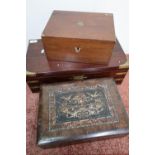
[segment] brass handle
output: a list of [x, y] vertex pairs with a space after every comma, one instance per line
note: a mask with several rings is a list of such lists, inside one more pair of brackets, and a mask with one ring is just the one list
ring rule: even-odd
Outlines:
[[83, 75], [79, 75], [81, 76], [74, 76], [70, 79], [75, 80], [82, 80], [87, 79], [87, 77]]

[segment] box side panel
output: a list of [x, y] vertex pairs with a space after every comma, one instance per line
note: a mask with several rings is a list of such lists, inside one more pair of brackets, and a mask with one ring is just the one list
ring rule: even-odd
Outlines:
[[95, 40], [87, 40], [73, 39], [57, 38], [43, 37], [42, 39], [45, 50], [48, 60], [71, 61], [69, 62], [80, 62], [87, 63], [102, 64], [107, 65], [111, 57], [113, 48], [114, 48], [115, 42], [99, 42]]

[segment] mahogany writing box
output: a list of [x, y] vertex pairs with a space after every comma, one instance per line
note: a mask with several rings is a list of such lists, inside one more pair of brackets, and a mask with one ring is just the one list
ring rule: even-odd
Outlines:
[[109, 61], [112, 54], [112, 50], [114, 46], [116, 41], [114, 27], [113, 15], [108, 13], [90, 13], [82, 12], [62, 11], [54, 11], [47, 24], [42, 34], [42, 39], [46, 54], [48, 60], [58, 60], [63, 61], [80, 62], [87, 63], [102, 64], [107, 65]]
[[42, 84], [59, 82], [77, 80], [82, 80], [94, 78], [111, 77], [119, 84], [122, 82], [129, 68], [128, 59], [125, 54], [118, 41], [116, 39], [116, 43], [114, 48], [112, 54], [109, 64], [107, 66], [103, 65], [98, 65], [81, 63], [58, 61], [48, 61], [45, 55], [43, 46], [42, 42], [39, 38], [38, 40], [30, 40], [27, 53], [26, 60], [26, 69], [27, 71], [26, 76], [26, 80], [32, 91], [33, 92], [39, 92], [41, 83]]

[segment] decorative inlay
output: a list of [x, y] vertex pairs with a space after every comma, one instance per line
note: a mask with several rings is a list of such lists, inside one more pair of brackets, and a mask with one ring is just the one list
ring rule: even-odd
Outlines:
[[55, 93], [56, 111], [56, 123], [61, 123], [73, 121], [77, 121], [85, 119], [94, 119], [100, 117], [110, 117], [111, 115], [109, 109], [107, 105], [105, 96], [103, 90], [98, 88], [99, 89], [85, 90], [78, 92], [75, 91], [71, 93], [69, 92], [59, 93]]
[[111, 100], [110, 93], [107, 87], [104, 83], [104, 85], [99, 85], [83, 87], [78, 86], [72, 87], [65, 88], [67, 89], [61, 88], [55, 88], [49, 91], [49, 131], [56, 131], [70, 129], [76, 128], [87, 127], [96, 125], [100, 125], [108, 123], [114, 123], [119, 121], [112, 101]]

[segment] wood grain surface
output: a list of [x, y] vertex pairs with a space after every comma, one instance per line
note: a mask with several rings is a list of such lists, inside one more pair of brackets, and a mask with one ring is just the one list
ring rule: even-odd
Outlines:
[[115, 47], [113, 50], [112, 56], [110, 61], [108, 65], [107, 66], [101, 65], [97, 65], [81, 63], [76, 63], [60, 61], [48, 61], [45, 55], [43, 47], [42, 42], [39, 38], [38, 40], [30, 40], [30, 42], [28, 48], [26, 59], [26, 70], [27, 68], [26, 80], [28, 84], [33, 92], [39, 92], [40, 89], [40, 85], [46, 83], [51, 83], [67, 81], [87, 79], [96, 78], [109, 77], [113, 77], [118, 84], [120, 84], [123, 80], [129, 68], [128, 59], [128, 55], [127, 58], [117, 39]]
[[42, 36], [43, 43], [48, 60], [56, 60], [87, 63], [102, 64], [106, 65], [109, 61], [112, 54], [112, 50], [114, 46], [116, 40], [114, 28], [113, 16], [112, 14], [98, 13], [75, 12], [69, 11], [54, 11], [43, 31]]
[[[37, 39], [35, 40], [30, 40], [30, 44], [29, 42], [26, 58], [26, 70], [30, 72], [33, 72], [38, 75], [45, 74], [59, 75], [60, 73], [63, 77], [64, 74], [79, 73], [92, 73], [92, 72], [96, 73], [105, 70], [107, 71], [112, 70], [119, 69], [119, 66], [124, 64], [127, 60], [126, 56], [118, 40], [117, 40], [114, 48], [112, 54], [112, 56], [108, 64], [109, 65], [104, 66], [104, 65], [93, 64], [79, 63], [68, 62], [60, 61], [48, 61], [44, 52], [44, 48], [41, 39]], [[43, 50], [43, 54], [42, 52]]]

